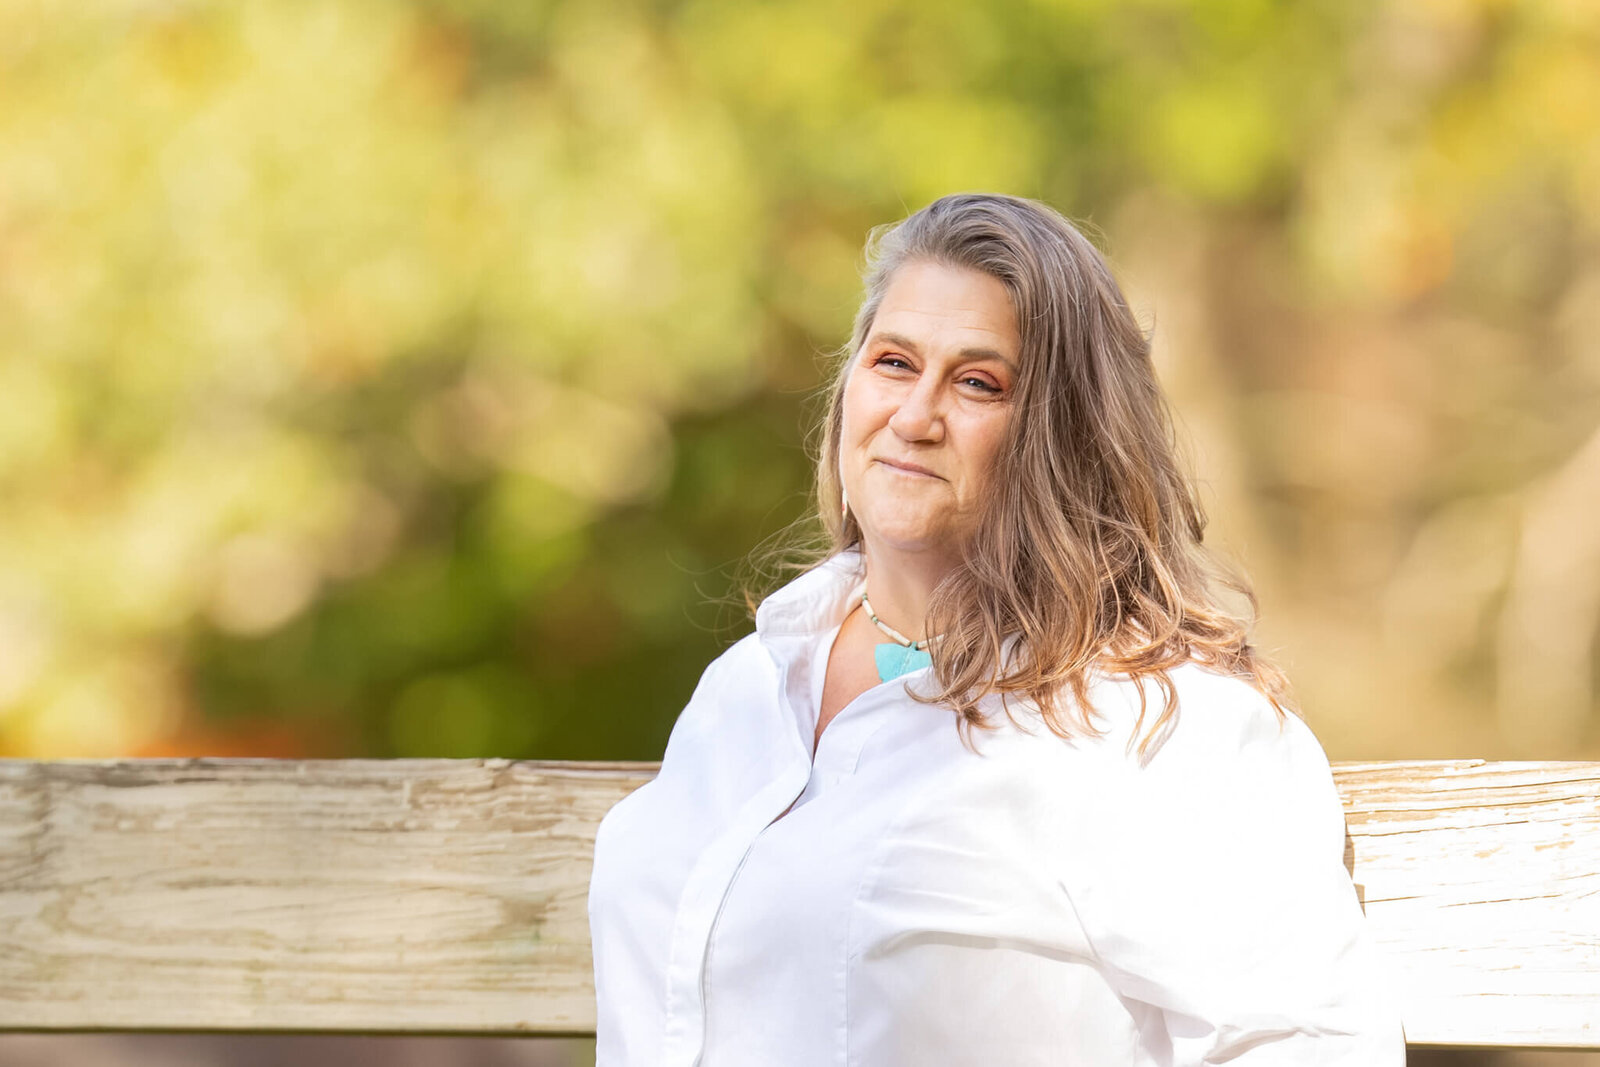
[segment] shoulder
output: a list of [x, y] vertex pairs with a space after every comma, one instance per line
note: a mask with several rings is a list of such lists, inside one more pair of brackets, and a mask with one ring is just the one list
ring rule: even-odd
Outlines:
[[1168, 705], [1169, 689], [1155, 676], [1097, 675], [1088, 688], [1090, 708], [1086, 709], [1089, 722], [1102, 732], [1096, 745], [1110, 755], [1111, 749], [1144, 767], [1202, 759], [1226, 758], [1272, 749], [1285, 750], [1318, 744], [1307, 725], [1297, 714], [1281, 710], [1247, 679], [1214, 671], [1192, 660], [1168, 671], [1166, 678], [1176, 705], [1172, 715], [1158, 728]]
[[1309, 834], [1318, 839], [1333, 839], [1342, 852], [1343, 810], [1325, 752], [1310, 727], [1295, 713], [1282, 711], [1248, 681], [1189, 663], [1168, 672], [1178, 705], [1168, 724], [1151, 733], [1165, 708], [1166, 693], [1155, 678], [1100, 677], [1090, 688], [1093, 724], [1104, 732], [1098, 737], [1063, 741], [1056, 760], [1060, 788], [1074, 805], [1090, 804], [1122, 829], [1179, 843], [1198, 831], [1247, 826]]
[[761, 644], [758, 633], [752, 631], [739, 639], [711, 660], [703, 672], [696, 690], [697, 697], [704, 690], [711, 690], [720, 685], [737, 684], [754, 676], [765, 676], [772, 670], [772, 660]]
[[[1201, 821], [1234, 819], [1248, 809], [1298, 812], [1303, 827], [1308, 820], [1329, 831], [1336, 820], [1342, 842], [1342, 809], [1325, 752], [1311, 729], [1296, 713], [1281, 710], [1250, 682], [1189, 662], [1167, 672], [1177, 706], [1168, 720], [1158, 728], [1169, 694], [1156, 677], [1098, 674], [1088, 687], [1089, 708], [1081, 711], [1099, 734], [1061, 738], [1045, 734], [1049, 771], [1064, 800], [1074, 805], [1090, 804], [1102, 812], [1120, 809], [1116, 822], [1151, 820], [1169, 831]], [[1081, 710], [1068, 703], [1068, 713]]]
[[775, 669], [773, 662], [754, 631], [738, 640], [714, 658], [705, 668], [692, 694], [676, 720], [668, 739], [667, 752], [680, 747], [691, 738], [715, 732], [726, 710], [739, 704], [737, 697], [766, 685]]
[[1165, 695], [1153, 679], [1103, 678], [1092, 687], [1105, 734], [1089, 743], [1062, 743], [1052, 790], [1060, 831], [1047, 858], [1108, 978], [1120, 994], [1159, 1007], [1181, 1062], [1223, 1062], [1260, 1045], [1271, 1061], [1377, 1062], [1369, 1053], [1382, 1046], [1386, 1058], [1397, 1046], [1398, 1028], [1375, 994], [1362, 913], [1344, 862], [1344, 810], [1322, 747], [1302, 719], [1277, 708], [1248, 682], [1189, 664], [1170, 672], [1178, 706], [1170, 728], [1141, 756], [1132, 742], [1142, 692], [1147, 705], [1145, 729], [1160, 715]]
[[752, 632], [741, 638], [718, 655], [705, 667], [682, 715], [687, 716], [701, 708], [709, 709], [724, 703], [723, 697], [741, 693], [753, 686], [764, 686], [773, 675], [775, 664], [756, 633]]

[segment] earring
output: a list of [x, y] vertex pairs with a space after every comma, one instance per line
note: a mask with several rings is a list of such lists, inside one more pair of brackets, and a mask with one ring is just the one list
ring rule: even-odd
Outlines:
[[841, 499], [842, 503], [841, 512], [841, 523], [848, 522], [848, 516], [849, 508], [847, 494], [841, 485]]

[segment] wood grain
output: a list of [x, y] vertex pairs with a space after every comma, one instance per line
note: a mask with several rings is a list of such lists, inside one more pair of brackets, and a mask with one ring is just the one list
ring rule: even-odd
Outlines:
[[[653, 776], [656, 765], [478, 760], [306, 761], [201, 759], [39, 762], [0, 760], [0, 1030], [200, 1030], [508, 1034], [593, 1032], [593, 1001], [585, 909], [593, 833], [608, 806]], [[1413, 1045], [1600, 1046], [1600, 764], [1420, 761], [1335, 765], [1350, 828], [1347, 855]]]
[[1409, 1042], [1436, 1045], [1507, 1045], [1600, 1048], [1600, 763], [1517, 763], [1470, 760], [1335, 764], [1335, 777], [1346, 805], [1349, 840], [1346, 857], [1402, 1007]]
[[299, 761], [202, 759], [99, 762], [0, 762], [0, 1029], [583, 1033], [594, 1025], [585, 893], [594, 831], [609, 804], [654, 775], [655, 765], [540, 763], [497, 760]]

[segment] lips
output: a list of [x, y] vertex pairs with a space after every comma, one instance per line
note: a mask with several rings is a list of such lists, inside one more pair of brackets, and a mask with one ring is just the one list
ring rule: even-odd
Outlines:
[[920, 465], [906, 461], [898, 461], [880, 458], [876, 461], [892, 468], [907, 472], [936, 478], [940, 477], [931, 470]]

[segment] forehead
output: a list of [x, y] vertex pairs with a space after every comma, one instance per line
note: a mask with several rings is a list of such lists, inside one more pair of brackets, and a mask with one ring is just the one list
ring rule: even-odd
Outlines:
[[893, 273], [876, 313], [870, 338], [880, 332], [891, 332], [927, 344], [958, 347], [984, 344], [1014, 361], [1020, 345], [1010, 293], [1000, 279], [972, 269], [918, 260], [903, 266]]

